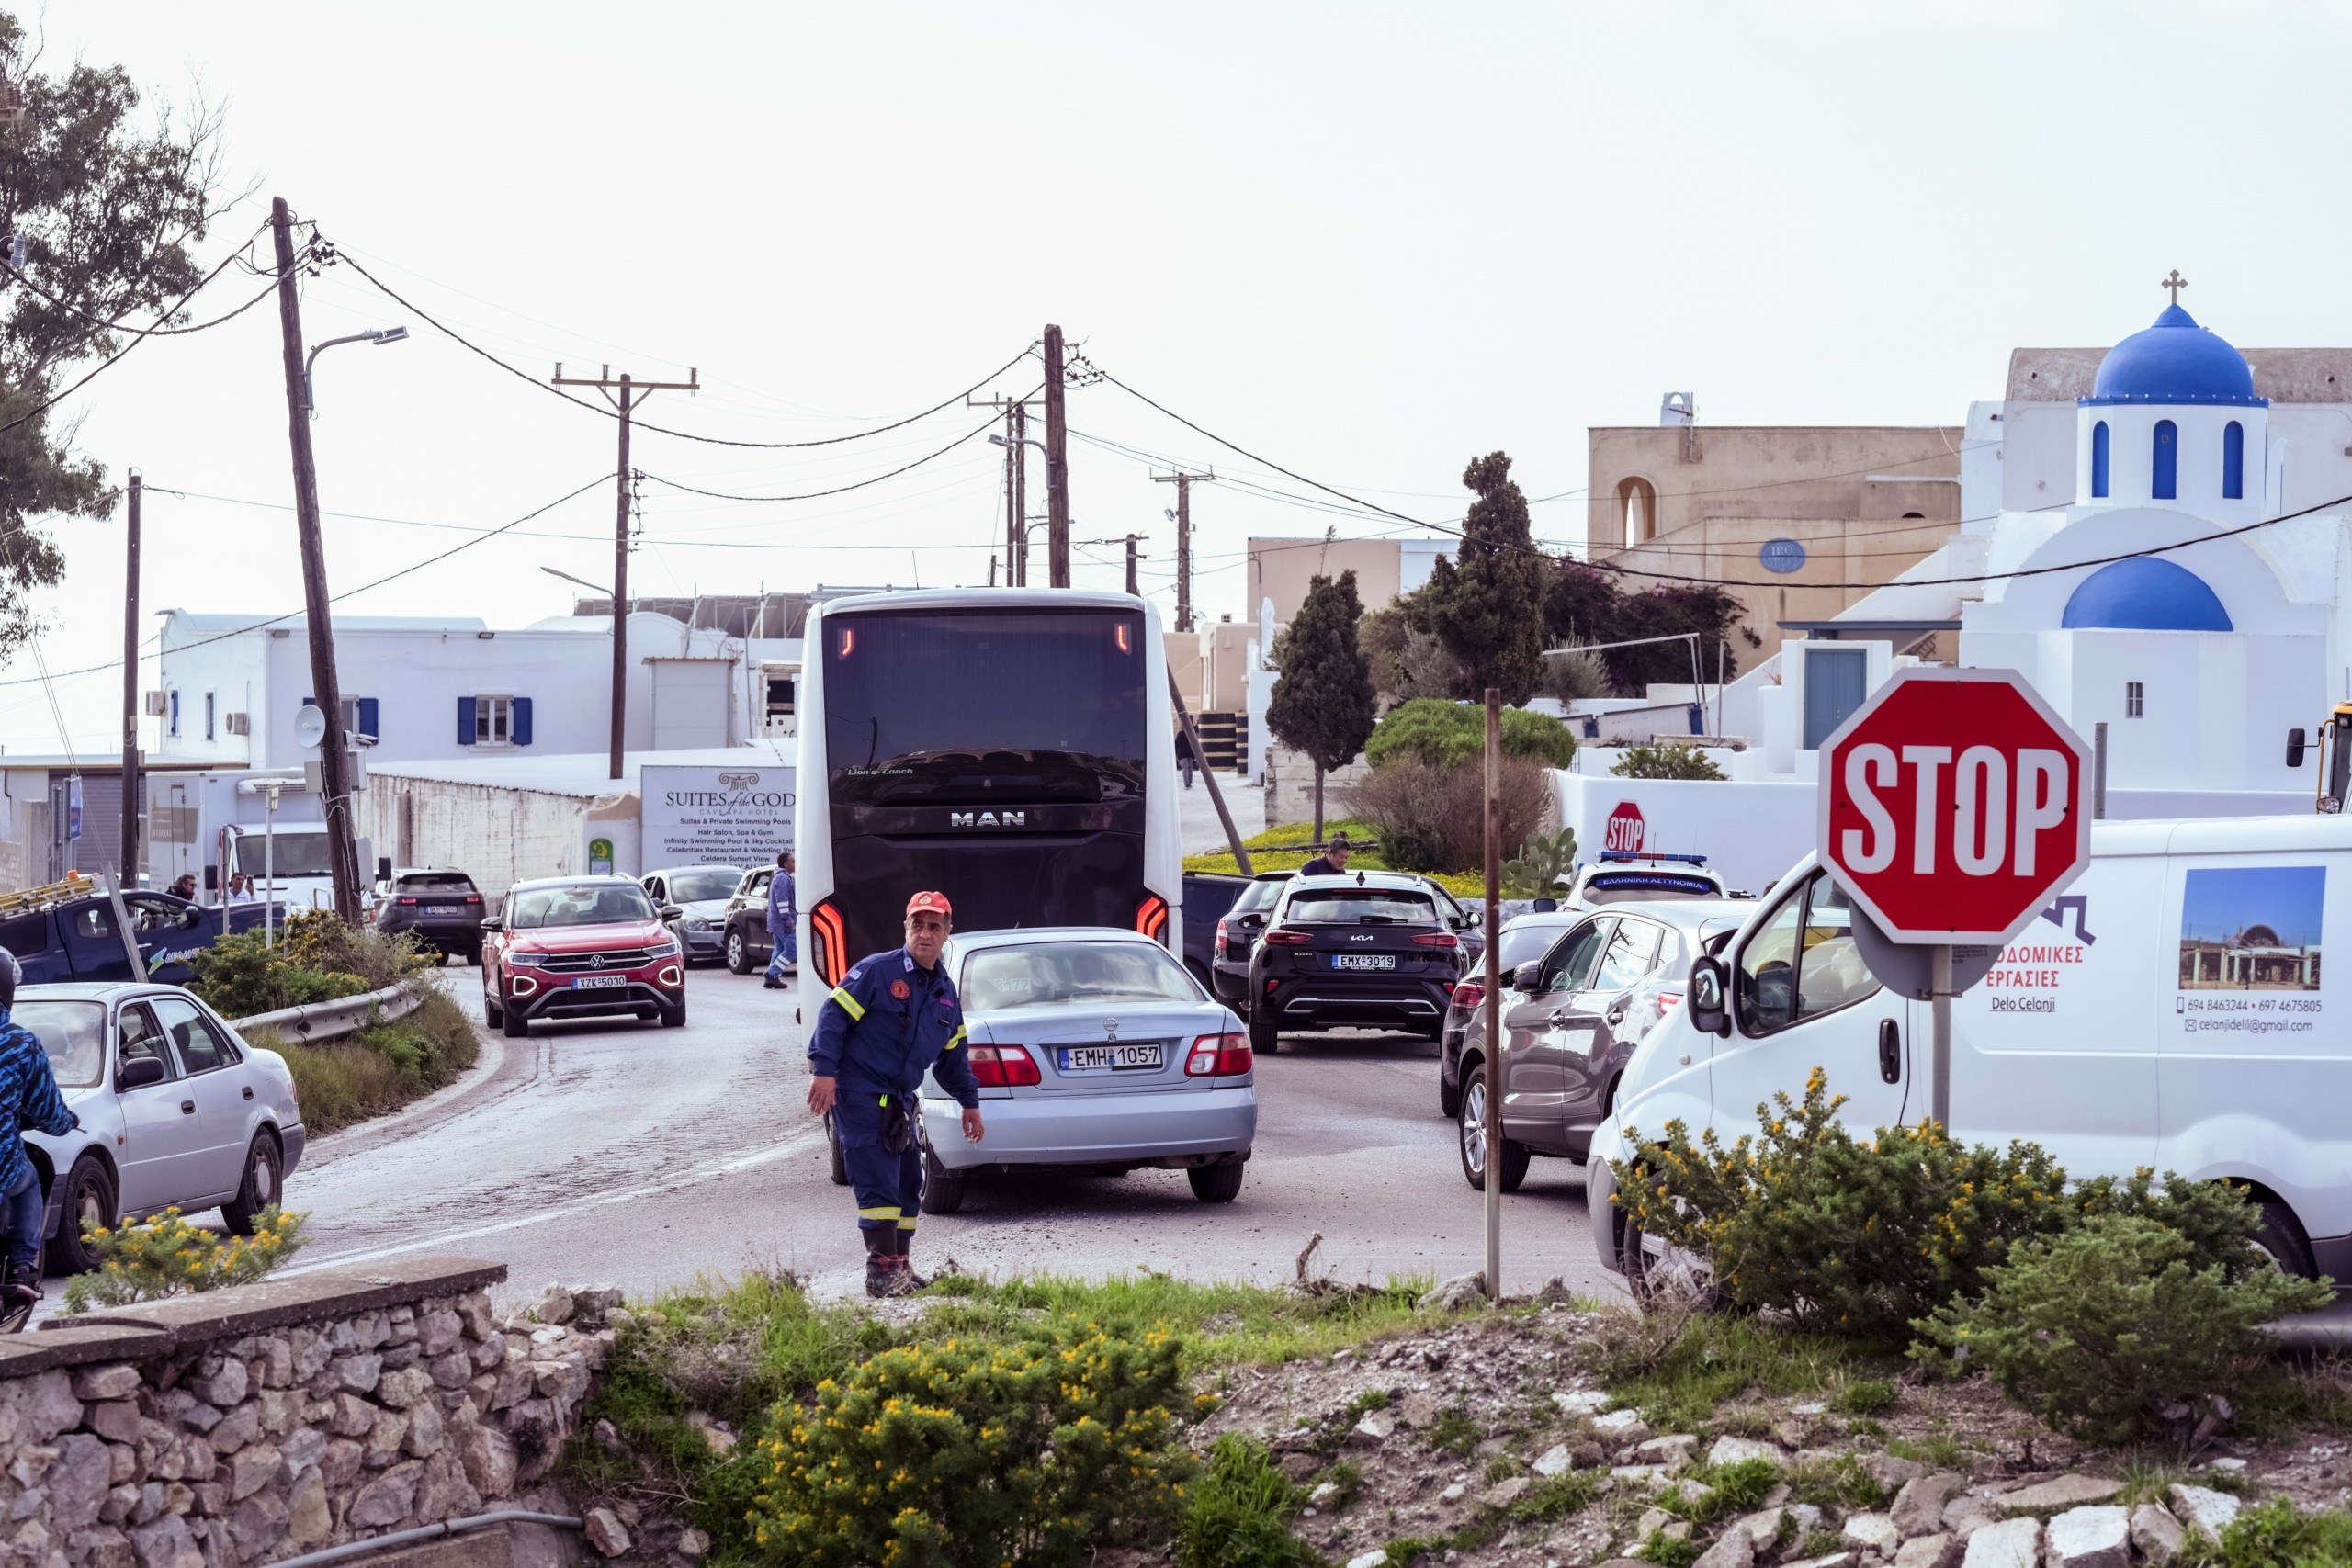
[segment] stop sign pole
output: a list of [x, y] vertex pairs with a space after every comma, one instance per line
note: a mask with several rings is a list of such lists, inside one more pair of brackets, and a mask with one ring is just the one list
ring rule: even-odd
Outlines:
[[1819, 856], [1841, 887], [1893, 942], [1930, 947], [1931, 1117], [1950, 1128], [1951, 1015], [1954, 944], [2004, 944], [2087, 866], [2092, 763], [2088, 747], [2015, 671], [1917, 666], [1898, 672], [1821, 745], [1819, 754]]

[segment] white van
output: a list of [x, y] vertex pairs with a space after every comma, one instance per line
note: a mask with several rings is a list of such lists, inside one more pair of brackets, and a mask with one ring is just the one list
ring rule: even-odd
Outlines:
[[274, 888], [275, 900], [288, 915], [310, 908], [334, 908], [333, 883], [326, 826], [320, 822], [278, 822], [272, 830], [261, 824], [232, 825], [221, 829], [223, 861], [228, 871], [249, 878], [254, 899], [263, 899], [266, 889]]
[[[2152, 1168], [2194, 1179], [2231, 1179], [2251, 1184], [2266, 1213], [2261, 1240], [2287, 1269], [2352, 1280], [2352, 817], [2316, 816], [2097, 824], [2089, 868], [1998, 954], [1986, 976], [1952, 1004], [1951, 1118], [1954, 1135], [1974, 1143], [2039, 1142], [2076, 1179]], [[1855, 1129], [1917, 1122], [1928, 1114], [1929, 1004], [1882, 987], [1860, 959], [1843, 893], [1810, 856], [1774, 888], [1717, 958], [1695, 963], [1684, 1007], [1648, 1035], [1625, 1072], [1613, 1118], [1595, 1134], [1587, 1193], [1601, 1260], [1614, 1269], [1633, 1265], [1607, 1160], [1628, 1154], [1627, 1127], [1649, 1142], [1676, 1118], [1734, 1142], [1777, 1090], [1800, 1099], [1809, 1070], [1820, 1066]], [[2332, 930], [2346, 961], [2342, 977], [2323, 958]]]

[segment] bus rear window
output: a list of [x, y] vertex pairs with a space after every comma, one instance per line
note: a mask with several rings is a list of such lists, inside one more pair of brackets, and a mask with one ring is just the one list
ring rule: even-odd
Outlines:
[[1115, 611], [968, 611], [965, 612], [844, 614], [825, 618], [822, 701], [831, 799], [845, 805], [1093, 801], [1141, 795], [1147, 743], [1143, 617]]

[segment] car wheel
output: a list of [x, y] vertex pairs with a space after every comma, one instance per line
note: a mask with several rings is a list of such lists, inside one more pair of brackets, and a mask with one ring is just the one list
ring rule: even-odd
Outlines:
[[2253, 1238], [2253, 1245], [2282, 1272], [2304, 1278], [2316, 1278], [2317, 1269], [2301, 1226], [2290, 1209], [2278, 1199], [2268, 1199], [2260, 1202], [2261, 1222]]
[[[1460, 1097], [1460, 1109], [1456, 1118], [1461, 1165], [1465, 1179], [1474, 1190], [1484, 1191], [1487, 1142], [1485, 1122], [1487, 1088], [1486, 1065], [1482, 1062], [1467, 1069]], [[1502, 1140], [1498, 1173], [1500, 1190], [1506, 1193], [1518, 1191], [1524, 1179], [1532, 1155], [1526, 1145], [1506, 1138]]]
[[1463, 1091], [1460, 1083], [1448, 1081], [1443, 1062], [1441, 1060], [1438, 1077], [1438, 1103], [1442, 1116], [1451, 1119], [1459, 1115], [1462, 1109]]
[[445, 967], [449, 966], [455, 954], [449, 950], [438, 950], [435, 961], [438, 966]]
[[1192, 1190], [1196, 1199], [1205, 1203], [1228, 1203], [1238, 1196], [1243, 1181], [1244, 1161], [1233, 1160], [1218, 1164], [1189, 1168], [1187, 1173]]
[[1722, 1303], [1710, 1258], [1644, 1231], [1637, 1221], [1628, 1215], [1624, 1229], [1623, 1265], [1630, 1291], [1642, 1304], [1683, 1307], [1711, 1312]]
[[251, 1236], [261, 1212], [279, 1201], [282, 1194], [283, 1156], [276, 1138], [266, 1131], [256, 1134], [247, 1155], [243, 1183], [236, 1196], [220, 1210], [227, 1230], [233, 1235]]
[[685, 1001], [682, 999], [673, 1008], [664, 1008], [660, 1010], [660, 1024], [665, 1028], [683, 1028], [687, 1021], [687, 1010]]
[[746, 939], [741, 928], [730, 928], [727, 934], [724, 950], [726, 968], [731, 973], [740, 976], [751, 973], [752, 964]]
[[824, 1123], [830, 1155], [830, 1178], [833, 1185], [845, 1187], [850, 1184], [845, 1151], [840, 1142], [837, 1128], [832, 1115], [830, 1111], [825, 1114]]
[[528, 1020], [523, 1013], [514, 1008], [502, 1006], [500, 1012], [500, 1022], [503, 1035], [508, 1038], [522, 1038], [527, 1036]]
[[958, 1213], [965, 1202], [967, 1179], [963, 1174], [950, 1170], [939, 1162], [927, 1146], [922, 1149], [922, 1177], [920, 1206], [922, 1213], [944, 1215]]
[[76, 1160], [67, 1175], [58, 1234], [49, 1244], [47, 1262], [51, 1272], [75, 1274], [96, 1270], [101, 1262], [82, 1237], [87, 1226], [113, 1227], [119, 1220], [115, 1178], [101, 1157], [87, 1153]]
[[1276, 1018], [1269, 1009], [1253, 1009], [1249, 1019], [1249, 1034], [1253, 1055], [1271, 1055], [1279, 1052], [1279, 1033]]
[[503, 1012], [494, 994], [486, 986], [483, 994], [483, 1006], [485, 1021], [490, 1027], [498, 1028], [503, 1025]]

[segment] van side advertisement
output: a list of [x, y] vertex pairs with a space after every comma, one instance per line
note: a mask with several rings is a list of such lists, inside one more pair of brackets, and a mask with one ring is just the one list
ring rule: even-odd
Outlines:
[[2326, 870], [2319, 864], [2189, 868], [2184, 873], [2173, 1012], [2178, 1035], [2188, 1037], [2309, 1033], [2323, 1011], [2322, 981]]
[[707, 766], [647, 765], [640, 769], [639, 792], [642, 863], [649, 867], [712, 863], [749, 866], [774, 863], [776, 854], [793, 845], [796, 769], [770, 764]]

